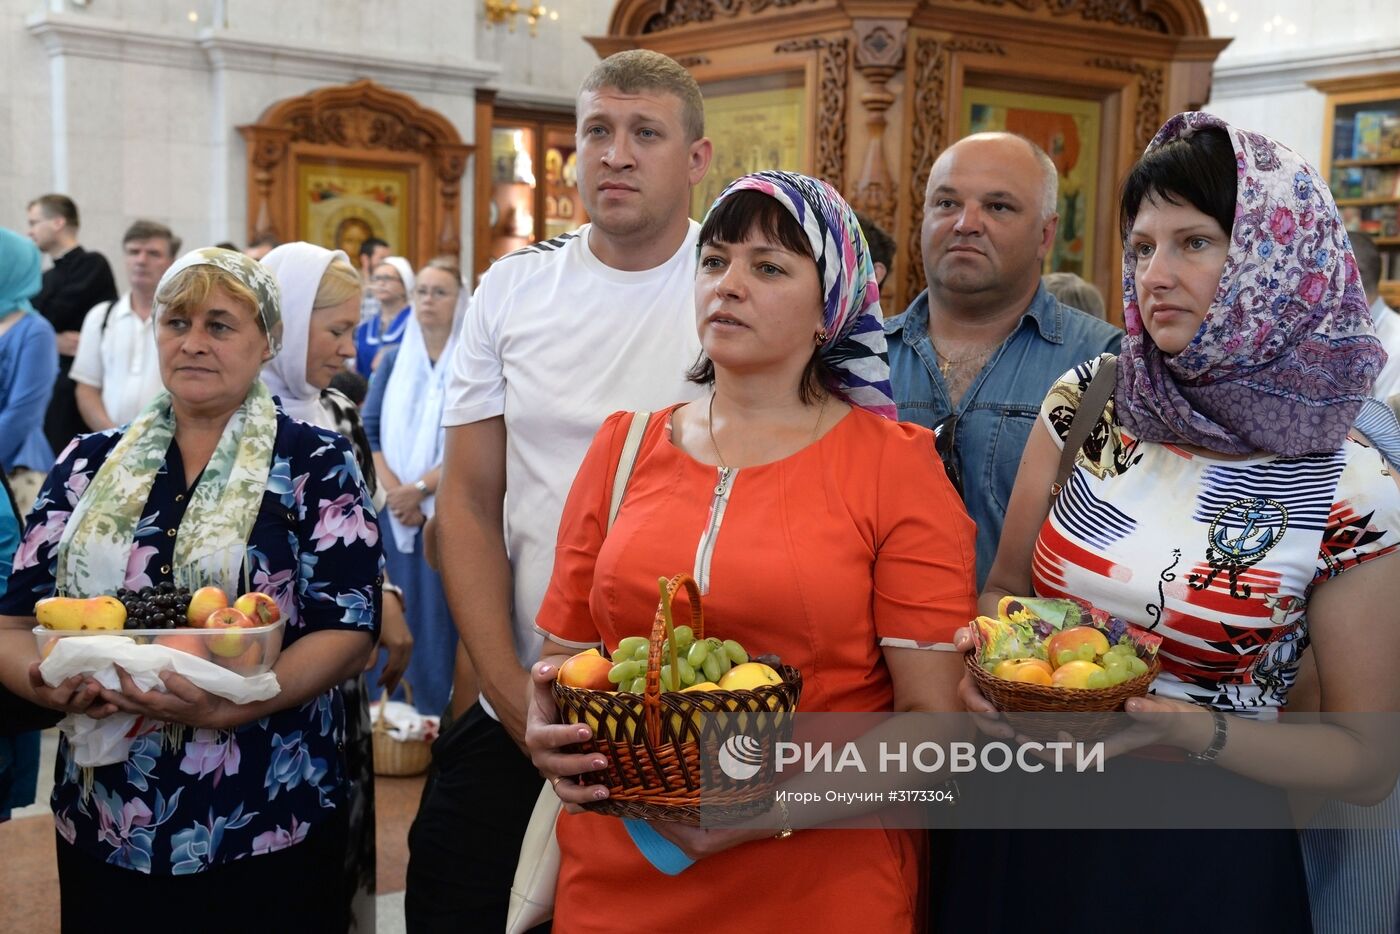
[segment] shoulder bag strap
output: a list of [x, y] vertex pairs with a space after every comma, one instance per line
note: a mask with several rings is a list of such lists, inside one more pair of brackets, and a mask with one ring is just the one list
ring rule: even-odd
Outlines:
[[1052, 500], [1059, 495], [1073, 470], [1078, 453], [1088, 439], [1112, 396], [1116, 377], [1116, 357], [1106, 354], [1101, 358], [1097, 372], [1084, 392], [1065, 438], [1056, 478], [1050, 490]]
[[[524, 934], [552, 917], [561, 857], [555, 830], [562, 803], [550, 783], [545, 781], [540, 791], [523, 839], [510, 895], [506, 928], [507, 934]], [[612, 491], [607, 526], [609, 531], [617, 516], [638, 454], [641, 441], [650, 418], [651, 412], [634, 412], [619, 458]]]
[[611, 529], [622, 504], [630, 477], [638, 454], [641, 441], [650, 419], [651, 412], [633, 412], [629, 429], [620, 453], [611, 495], [610, 506], [605, 533]]

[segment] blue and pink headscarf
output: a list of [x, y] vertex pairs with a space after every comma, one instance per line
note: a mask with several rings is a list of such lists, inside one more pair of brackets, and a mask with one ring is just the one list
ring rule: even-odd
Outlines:
[[1194, 444], [1231, 455], [1262, 451], [1289, 456], [1337, 450], [1356, 420], [1386, 356], [1376, 337], [1340, 211], [1321, 176], [1303, 158], [1270, 138], [1233, 127], [1208, 113], [1190, 112], [1171, 117], [1148, 146], [1148, 152], [1207, 127], [1224, 129], [1234, 147], [1238, 177], [1235, 216], [1226, 260], [1215, 298], [1191, 344], [1175, 355], [1165, 355], [1146, 332], [1136, 298], [1136, 254], [1124, 250], [1123, 288], [1126, 334], [1119, 357], [1114, 414], [1139, 440]]
[[878, 286], [864, 235], [851, 207], [832, 186], [821, 180], [785, 171], [762, 171], [739, 178], [728, 186], [709, 208], [710, 213], [733, 192], [753, 189], [774, 198], [794, 217], [806, 235], [815, 259], [824, 302], [823, 325], [827, 338], [818, 351], [838, 383], [833, 387], [848, 403], [891, 419], [896, 419]]

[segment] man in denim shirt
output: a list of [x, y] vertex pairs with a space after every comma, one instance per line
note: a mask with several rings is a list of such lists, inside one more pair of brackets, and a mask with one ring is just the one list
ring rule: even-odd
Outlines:
[[1074, 365], [1104, 352], [1117, 352], [1121, 331], [1057, 300], [1040, 284], [1042, 262], [1055, 242], [1058, 171], [1046, 153], [1026, 138], [1006, 133], [984, 133], [966, 137], [943, 152], [933, 166], [927, 187], [922, 229], [922, 257], [928, 286], [903, 314], [886, 321], [893, 389], [900, 418], [940, 432], [938, 447], [977, 527], [978, 588], [991, 567], [1024, 445], [1050, 385]]

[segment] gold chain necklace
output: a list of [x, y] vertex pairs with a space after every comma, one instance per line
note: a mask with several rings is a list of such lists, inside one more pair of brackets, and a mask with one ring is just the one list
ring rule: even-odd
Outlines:
[[946, 379], [951, 368], [982, 358], [985, 359], [994, 348], [982, 348], [972, 354], [956, 360], [945, 356], [940, 350], [930, 334], [930, 343], [939, 362], [940, 375]]
[[[721, 473], [721, 486], [727, 480], [732, 469], [727, 464], [718, 444], [713, 427], [713, 407], [716, 394], [713, 390], [708, 404], [707, 421], [707, 427], [709, 438], [716, 455]], [[822, 420], [826, 404], [830, 394], [824, 393], [818, 413], [818, 417], [808, 444], [815, 442]]]

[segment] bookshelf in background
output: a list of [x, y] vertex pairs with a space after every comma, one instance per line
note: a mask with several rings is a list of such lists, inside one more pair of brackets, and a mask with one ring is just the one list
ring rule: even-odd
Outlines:
[[1381, 252], [1381, 291], [1390, 307], [1400, 308], [1400, 72], [1314, 82], [1310, 83], [1326, 96], [1322, 168], [1350, 231], [1362, 231], [1372, 236]]

